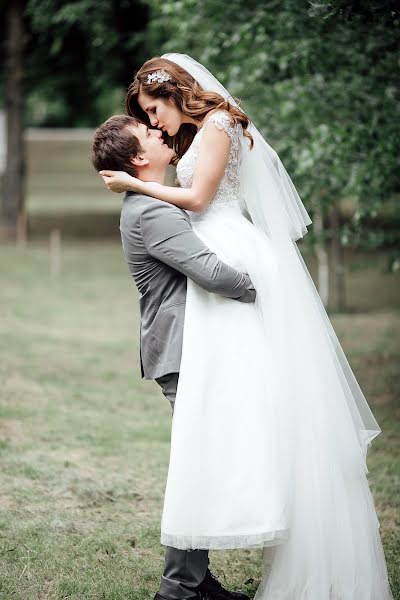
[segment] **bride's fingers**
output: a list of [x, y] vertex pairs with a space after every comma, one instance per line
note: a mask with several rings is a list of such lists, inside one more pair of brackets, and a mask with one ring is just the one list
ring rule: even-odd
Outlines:
[[98, 173], [102, 176], [112, 177], [117, 172], [110, 170], [102, 170]]
[[106, 176], [102, 176], [102, 178], [105, 184], [108, 189], [109, 190], [114, 191], [113, 188], [113, 184], [114, 182], [112, 177]]
[[112, 183], [111, 178], [105, 177], [103, 177], [103, 182], [104, 180], [105, 185], [109, 191], [113, 191], [113, 187]]

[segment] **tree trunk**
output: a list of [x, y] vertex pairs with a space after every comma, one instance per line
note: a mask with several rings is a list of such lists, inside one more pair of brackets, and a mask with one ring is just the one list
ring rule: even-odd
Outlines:
[[6, 26], [5, 55], [5, 99], [7, 143], [6, 163], [3, 182], [1, 215], [2, 219], [1, 226], [3, 234], [15, 236], [17, 229], [17, 223], [24, 211], [25, 179], [25, 156], [23, 122], [23, 54], [25, 35], [23, 25], [24, 0], [12, 0], [7, 3], [5, 10]]
[[340, 213], [339, 206], [332, 206], [330, 217], [332, 235], [331, 242], [331, 257], [332, 261], [334, 297], [333, 308], [337, 311], [344, 311], [346, 307], [345, 270], [344, 259], [344, 250], [340, 238]]

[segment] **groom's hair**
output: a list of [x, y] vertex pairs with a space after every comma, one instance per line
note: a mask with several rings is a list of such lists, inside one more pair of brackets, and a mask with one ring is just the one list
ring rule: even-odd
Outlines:
[[137, 170], [130, 160], [135, 157], [143, 150], [131, 127], [137, 125], [141, 122], [133, 117], [125, 115], [117, 115], [111, 117], [96, 129], [92, 145], [91, 160], [94, 166], [97, 171], [106, 170], [115, 170], [124, 171], [135, 177], [137, 176]]

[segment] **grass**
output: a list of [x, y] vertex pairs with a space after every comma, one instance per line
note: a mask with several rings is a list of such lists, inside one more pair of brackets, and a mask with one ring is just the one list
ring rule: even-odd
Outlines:
[[[50, 280], [47, 245], [34, 244], [23, 251], [4, 245], [0, 251], [0, 268], [2, 275], [0, 334], [1, 353], [0, 420], [0, 599], [4, 600], [84, 599], [125, 600], [149, 600], [157, 589], [163, 565], [164, 548], [159, 544], [159, 527], [169, 454], [170, 408], [155, 382], [141, 381], [138, 362], [138, 299], [126, 269], [119, 244], [107, 243], [64, 245], [62, 277]], [[378, 272], [379, 256], [373, 266], [363, 258], [349, 280], [351, 304], [362, 311], [332, 316], [333, 323], [383, 432], [374, 442], [368, 458], [369, 473], [395, 598], [400, 599], [399, 563], [400, 547], [398, 504], [399, 457], [398, 417], [399, 313], [395, 275], [385, 276]], [[211, 553], [212, 568], [229, 587], [255, 592], [261, 571], [261, 554], [259, 549]]]

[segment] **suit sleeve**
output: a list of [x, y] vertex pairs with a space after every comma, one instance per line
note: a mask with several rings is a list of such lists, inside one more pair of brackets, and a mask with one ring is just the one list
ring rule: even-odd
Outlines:
[[145, 208], [141, 216], [141, 230], [144, 242], [150, 255], [187, 276], [207, 291], [244, 302], [255, 302], [256, 292], [248, 274], [242, 273], [230, 267], [218, 259], [217, 255], [208, 248], [192, 230], [189, 217], [185, 212], [167, 203], [159, 203], [155, 204], [149, 202], [149, 206]]

